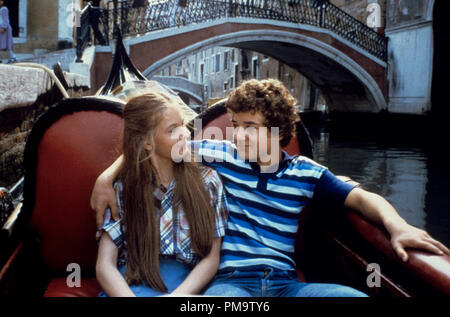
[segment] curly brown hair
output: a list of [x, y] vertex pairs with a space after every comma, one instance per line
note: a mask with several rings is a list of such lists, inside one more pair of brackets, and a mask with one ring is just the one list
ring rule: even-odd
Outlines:
[[287, 146], [292, 138], [295, 134], [296, 124], [300, 119], [295, 108], [295, 99], [281, 81], [273, 79], [267, 79], [261, 80], [251, 79], [244, 82], [230, 94], [226, 102], [226, 108], [236, 113], [245, 112], [254, 112], [259, 111], [264, 115], [265, 119], [264, 125], [269, 128], [275, 127], [279, 128], [280, 143], [281, 147]]

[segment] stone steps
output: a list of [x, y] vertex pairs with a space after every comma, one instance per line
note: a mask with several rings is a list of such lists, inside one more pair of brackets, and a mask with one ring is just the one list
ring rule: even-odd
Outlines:
[[[55, 63], [60, 62], [61, 66], [64, 71], [69, 71], [69, 64], [73, 62], [76, 56], [76, 48], [71, 48], [62, 50], [50, 52], [43, 50], [35, 50], [35, 54], [25, 54], [17, 53], [16, 55], [18, 62], [26, 62], [37, 63], [42, 64], [51, 69]], [[9, 61], [9, 55], [7, 52], [3, 52], [0, 56], [0, 60], [5, 64]]]

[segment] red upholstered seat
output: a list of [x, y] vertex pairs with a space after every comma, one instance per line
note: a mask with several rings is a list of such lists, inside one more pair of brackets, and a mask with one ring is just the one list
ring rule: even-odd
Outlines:
[[95, 278], [82, 278], [80, 283], [80, 287], [69, 287], [66, 278], [53, 278], [50, 282], [45, 292], [44, 296], [47, 297], [97, 297], [101, 290], [100, 286]]
[[[227, 128], [232, 128], [233, 126], [231, 119], [231, 115], [229, 113], [225, 113], [212, 120], [202, 127], [202, 132], [203, 132], [207, 129], [212, 127], [216, 127], [220, 129], [222, 137], [226, 138], [227, 134], [226, 132]], [[216, 139], [219, 137], [212, 132], [211, 131], [211, 135], [208, 135], [208, 133], [197, 134], [194, 139], [198, 139], [209, 138]]]
[[[45, 296], [97, 296], [100, 290], [94, 276], [97, 252], [95, 215], [90, 206], [90, 195], [97, 176], [120, 155], [120, 141], [123, 122], [120, 114], [122, 103], [82, 98], [80, 99], [68, 99], [46, 113], [34, 127], [29, 141], [36, 144], [26, 146], [37, 149], [28, 151], [28, 161], [35, 159], [35, 175], [29, 173], [26, 177], [33, 179], [32, 183], [35, 199], [29, 223], [32, 231], [39, 239], [41, 260], [46, 270], [55, 276], [48, 285]], [[73, 262], [80, 266], [81, 288], [66, 286], [66, 278], [70, 273], [67, 266]], [[34, 195], [28, 191], [26, 199]]]

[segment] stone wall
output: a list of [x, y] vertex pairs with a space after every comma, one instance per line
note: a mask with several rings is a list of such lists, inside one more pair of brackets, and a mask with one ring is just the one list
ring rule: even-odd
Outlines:
[[34, 0], [27, 2], [27, 30], [26, 41], [23, 43], [17, 43], [14, 48], [16, 53], [33, 53], [35, 49], [39, 49], [56, 50], [58, 42], [58, 1], [50, 0]]
[[[330, 0], [330, 2], [352, 16], [361, 22], [367, 25], [367, 19], [370, 13], [367, 9], [370, 3], [379, 3], [381, 10], [381, 23], [383, 28], [386, 24], [386, 0]], [[394, 0], [392, 1], [398, 1]]]
[[[53, 104], [62, 99], [62, 94], [52, 82], [49, 77], [43, 70], [6, 65], [0, 65], [0, 187], [11, 187], [23, 174], [23, 152], [25, 147], [26, 139], [36, 119]], [[71, 97], [79, 97], [87, 94], [88, 89], [83, 80], [72, 74], [66, 74], [66, 78], [70, 87], [68, 92]]]
[[427, 18], [427, 14], [430, 4], [429, 0], [412, 1], [398, 0], [388, 0], [388, 8], [386, 13], [387, 15], [386, 20], [387, 24], [387, 28], [399, 27], [425, 21]]
[[364, 23], [365, 23], [369, 12], [365, 12], [368, 5], [368, 0], [331, 0], [330, 2], [338, 7], [355, 18]]
[[415, 1], [395, 0], [387, 0], [386, 35], [389, 39], [388, 50], [389, 66], [387, 76], [389, 87], [389, 98], [388, 111], [395, 112], [417, 114], [426, 114], [431, 112], [432, 104], [431, 105], [434, 46], [432, 12], [434, 1], [428, 0]]

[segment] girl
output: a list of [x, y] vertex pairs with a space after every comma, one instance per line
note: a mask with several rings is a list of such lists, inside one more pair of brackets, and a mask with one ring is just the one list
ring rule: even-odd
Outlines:
[[9, 21], [9, 13], [8, 9], [4, 4], [4, 0], [0, 0], [0, 50], [8, 50], [10, 55], [10, 59], [9, 59], [8, 63], [12, 63], [17, 61], [16, 57], [13, 50], [13, 43], [12, 28]]
[[[224, 193], [220, 179], [214, 170], [197, 165], [193, 160], [185, 160], [179, 159], [188, 153], [185, 130], [178, 100], [163, 93], [155, 92], [148, 92], [129, 100], [124, 108], [123, 151], [123, 164], [115, 187], [119, 205], [121, 218], [115, 222], [107, 214], [102, 230], [96, 267], [97, 278], [104, 291], [99, 295], [120, 296], [156, 296], [168, 293], [177, 294], [197, 294], [203, 289], [216, 273], [219, 263], [221, 240], [225, 233], [226, 209]], [[177, 150], [173, 151], [174, 146], [184, 148], [184, 152]]]

